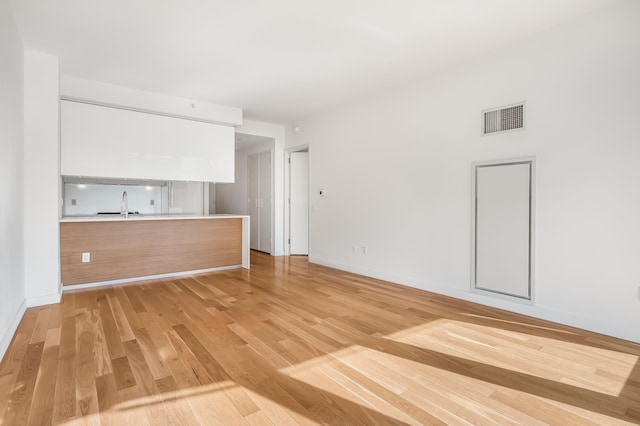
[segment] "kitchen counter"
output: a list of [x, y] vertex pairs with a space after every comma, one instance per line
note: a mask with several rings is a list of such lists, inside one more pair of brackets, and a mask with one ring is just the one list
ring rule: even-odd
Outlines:
[[126, 218], [122, 215], [71, 216], [60, 219], [60, 248], [61, 282], [67, 288], [77, 288], [198, 273], [233, 268], [249, 268], [249, 216], [239, 215], [130, 215]]
[[171, 214], [173, 215], [163, 214], [129, 214], [126, 219], [124, 215], [112, 214], [97, 214], [95, 215], [69, 216], [65, 216], [60, 219], [59, 222], [91, 222], [114, 221], [127, 221], [150, 220], [160, 220], [211, 219], [238, 218], [245, 219], [250, 217], [243, 215], [222, 214], [202, 215], [193, 215], [187, 214], [181, 215]]

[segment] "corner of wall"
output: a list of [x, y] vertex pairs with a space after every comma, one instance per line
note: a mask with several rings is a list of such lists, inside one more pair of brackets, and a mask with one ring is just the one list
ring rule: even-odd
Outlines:
[[24, 299], [20, 305], [3, 336], [0, 342], [0, 361], [3, 359], [9, 346], [24, 315], [26, 311], [27, 307], [26, 299]]
[[33, 306], [55, 302], [59, 278], [59, 243], [58, 226], [60, 197], [59, 142], [59, 60], [57, 56], [33, 51], [25, 51], [24, 64], [24, 140], [23, 201], [24, 275], [27, 306]]
[[0, 205], [0, 227], [3, 231], [0, 241], [0, 272], [0, 327], [0, 359], [3, 358], [26, 309], [24, 269], [23, 203], [24, 137], [24, 66], [25, 58], [24, 47], [14, 20], [9, 2], [0, 1], [0, 82], [0, 164], [0, 190], [3, 195], [3, 201]]

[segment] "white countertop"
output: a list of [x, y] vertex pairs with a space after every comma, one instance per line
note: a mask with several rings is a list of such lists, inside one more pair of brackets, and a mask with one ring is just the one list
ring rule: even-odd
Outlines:
[[157, 220], [180, 220], [211, 219], [245, 218], [250, 217], [246, 215], [220, 214], [210, 215], [184, 215], [152, 214], [130, 214], [126, 219], [124, 215], [112, 214], [108, 214], [106, 215], [71, 216], [66, 216], [60, 219], [59, 222], [100, 222], [123, 221]]

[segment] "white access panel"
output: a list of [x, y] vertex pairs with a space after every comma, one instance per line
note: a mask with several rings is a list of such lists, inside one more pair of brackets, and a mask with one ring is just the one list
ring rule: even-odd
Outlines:
[[524, 299], [531, 299], [532, 287], [531, 237], [532, 233], [532, 161], [475, 165], [474, 257], [473, 285], [476, 289]]
[[292, 152], [290, 159], [290, 254], [295, 255], [308, 255], [309, 251], [309, 152]]
[[234, 182], [235, 155], [234, 128], [210, 123], [72, 101], [62, 100], [60, 104], [61, 108], [61, 174], [71, 176], [171, 180], [211, 182]]

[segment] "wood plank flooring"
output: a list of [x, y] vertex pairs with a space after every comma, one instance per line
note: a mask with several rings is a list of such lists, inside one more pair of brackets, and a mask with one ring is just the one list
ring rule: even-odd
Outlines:
[[306, 257], [274, 257], [252, 252], [252, 270], [236, 270], [65, 293], [60, 304], [28, 309], [0, 366], [0, 425], [220, 425], [352, 424], [471, 425], [589, 425], [640, 424], [640, 345], [307, 263]]

